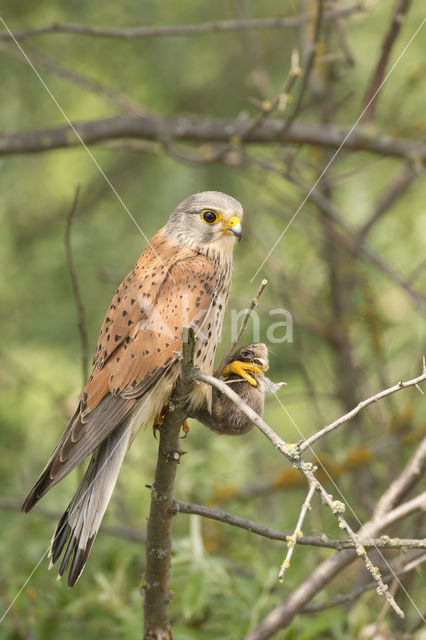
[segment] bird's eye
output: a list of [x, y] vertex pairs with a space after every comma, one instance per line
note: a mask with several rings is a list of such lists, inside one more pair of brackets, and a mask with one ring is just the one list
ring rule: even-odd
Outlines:
[[214, 211], [210, 210], [204, 210], [201, 215], [203, 221], [207, 223], [208, 224], [213, 224], [217, 223], [221, 219], [221, 215], [218, 213]]

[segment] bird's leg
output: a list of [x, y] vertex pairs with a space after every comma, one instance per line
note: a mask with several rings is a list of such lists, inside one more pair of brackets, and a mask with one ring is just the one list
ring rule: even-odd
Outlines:
[[[158, 415], [155, 417], [153, 425], [153, 434], [156, 439], [157, 435], [157, 431], [162, 431], [162, 425], [164, 421], [164, 417], [166, 413], [169, 408], [173, 411], [173, 407], [170, 406], [170, 403], [166, 403], [163, 407]], [[184, 435], [181, 437], [184, 439], [186, 438], [190, 430], [187, 420], [182, 423], [182, 430]]]
[[263, 375], [263, 370], [261, 366], [253, 363], [249, 363], [236, 360], [225, 366], [222, 372], [222, 376], [227, 377], [233, 374], [237, 374], [253, 386], [257, 386], [257, 381], [247, 372], [250, 371], [259, 374]]
[[156, 439], [157, 436], [157, 431], [161, 431], [161, 425], [162, 425], [164, 421], [164, 417], [169, 405], [167, 402], [162, 408], [159, 414], [154, 418], [153, 429], [153, 434]]
[[190, 429], [187, 420], [184, 420], [183, 424], [182, 422], [182, 426], [183, 436], [180, 437], [183, 439], [184, 439], [188, 436]]

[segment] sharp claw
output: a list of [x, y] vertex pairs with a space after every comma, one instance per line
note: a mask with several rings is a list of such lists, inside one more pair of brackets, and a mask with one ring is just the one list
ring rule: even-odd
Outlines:
[[157, 439], [157, 431], [164, 431], [161, 427], [164, 421], [164, 417], [167, 410], [169, 406], [167, 403], [166, 405], [164, 405], [159, 415], [158, 415], [154, 418], [153, 431], [154, 438]]
[[183, 435], [179, 437], [182, 439], [186, 439], [189, 433], [190, 429], [190, 428], [186, 419], [182, 424], [182, 427]]
[[165, 431], [159, 423], [154, 423], [153, 426], [153, 434], [155, 439], [157, 439], [157, 433], [158, 431], [163, 432]]

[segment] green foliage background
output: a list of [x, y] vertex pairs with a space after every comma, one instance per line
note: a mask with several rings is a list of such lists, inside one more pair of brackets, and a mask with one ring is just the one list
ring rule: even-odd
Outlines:
[[[84, 300], [91, 348], [112, 293], [146, 243], [84, 149], [77, 148], [40, 154], [8, 156], [0, 161], [1, 254], [0, 259], [1, 308], [0, 385], [1, 456], [0, 475], [3, 498], [21, 502], [40, 471], [75, 407], [81, 387], [81, 360], [75, 308], [64, 248], [65, 221], [77, 183], [81, 184], [81, 197], [71, 239]], [[268, 401], [265, 418], [282, 437], [293, 442], [310, 433], [350, 408], [342, 389], [341, 355], [326, 337], [335, 324], [326, 239], [315, 207], [308, 202], [254, 282], [248, 282], [291, 215], [304, 196], [280, 176], [242, 167], [183, 164], [164, 153], [143, 155], [104, 146], [91, 148], [97, 160], [148, 238], [162, 225], [178, 202], [197, 190], [215, 189], [231, 193], [243, 203], [246, 213], [244, 240], [236, 249], [231, 308], [244, 309], [263, 276], [271, 280], [259, 306], [263, 341], [271, 321], [270, 310], [285, 306], [293, 314], [295, 342], [271, 345], [271, 378], [289, 382], [281, 397], [294, 423], [274, 399]], [[249, 65], [239, 33], [190, 37], [119, 40], [58, 35], [30, 39], [24, 45], [123, 92], [148, 109], [165, 115], [190, 111], [208, 116], [235, 116], [243, 110], [256, 115]], [[322, 549], [297, 548], [284, 586], [275, 579], [285, 551], [282, 545], [240, 530], [186, 516], [175, 518], [172, 621], [178, 639], [240, 638], [276, 605], [330, 552]], [[47, 572], [47, 559], [38, 566], [1, 628], [1, 638], [18, 638], [17, 623], [34, 629], [34, 638], [133, 638], [141, 633], [141, 596], [138, 588], [144, 568], [144, 546], [100, 531], [84, 575], [72, 592]], [[343, 250], [339, 268], [351, 290], [343, 321], [356, 365], [354, 396], [358, 401], [390, 383], [417, 375], [425, 345], [424, 318], [403, 291], [363, 259], [353, 260]], [[178, 475], [176, 496], [183, 500], [216, 505], [286, 532], [293, 528], [306, 490], [288, 487], [253, 497], [217, 502], [216, 492], [273, 480], [287, 465], [258, 431], [238, 440], [218, 437], [194, 423]], [[342, 476], [338, 485], [359, 519], [367, 518], [380, 494], [409, 457], [425, 423], [425, 402], [411, 389], [366, 413], [321, 443], [328, 456], [341, 463], [361, 444], [370, 450], [383, 441], [369, 465]], [[88, 2], [75, 0], [65, 3], [24, 1], [4, 7], [2, 16], [12, 30], [56, 21], [111, 26], [194, 23], [234, 17], [229, 2]], [[359, 114], [362, 99], [394, 3], [373, 1], [367, 13], [349, 21], [348, 36], [357, 64], [352, 68], [339, 64], [332, 84], [336, 102], [346, 98], [334, 121], [349, 128]], [[382, 91], [376, 131], [417, 139], [425, 136], [424, 96], [425, 90], [424, 33], [415, 40]], [[387, 262], [407, 277], [426, 255], [425, 182], [421, 176], [371, 234], [371, 243]], [[1, 511], [0, 565], [2, 606], [6, 608], [46, 551], [54, 523], [36, 511], [25, 517], [15, 511]], [[2, 72], [0, 118], [2, 132], [35, 129], [63, 123], [63, 117], [27, 63], [0, 49]], [[401, 164], [399, 160], [343, 151], [328, 173], [348, 175], [333, 187], [333, 197], [348, 222], [359, 226], [370, 216], [376, 201]], [[144, 531], [157, 446], [148, 430], [140, 434], [126, 460], [105, 520]], [[348, 610], [342, 608], [298, 619], [276, 638], [355, 638], [362, 626], [375, 619], [383, 603], [370, 592]], [[117, 112], [105, 99], [44, 70], [40, 73], [71, 121], [104, 118]], [[298, 45], [298, 30], [255, 31], [263, 63], [270, 76], [273, 96], [278, 93], [288, 72], [291, 50]], [[315, 500], [303, 533], [340, 537], [335, 522]], [[297, 15], [297, 2], [246, 2], [250, 17]], [[78, 483], [79, 470], [43, 499], [44, 506], [62, 513]], [[421, 1], [414, 3], [391, 58], [392, 62], [424, 16]], [[363, 573], [354, 564], [317, 601], [348, 591]], [[298, 152], [307, 179], [313, 184], [321, 151], [307, 147]], [[318, 123], [320, 107], [309, 99], [299, 119]], [[412, 598], [420, 607], [421, 574], [405, 583]], [[402, 592], [399, 600], [408, 613], [407, 628], [416, 620], [416, 611]], [[414, 518], [392, 534], [421, 535]], [[259, 158], [273, 158], [283, 150], [255, 148]], [[304, 366], [316, 391], [316, 403], [307, 391]], [[416, 290], [425, 292], [425, 270], [415, 279]], [[229, 343], [229, 315], [220, 354]]]

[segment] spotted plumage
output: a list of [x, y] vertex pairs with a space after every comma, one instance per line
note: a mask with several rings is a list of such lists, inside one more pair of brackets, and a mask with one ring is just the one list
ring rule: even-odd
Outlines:
[[[134, 267], [118, 288], [108, 309], [101, 328], [91, 371], [76, 411], [46, 466], [24, 503], [22, 510], [27, 513], [44, 494], [71, 471], [89, 454], [93, 455], [83, 480], [59, 524], [52, 539], [51, 552], [52, 564], [65, 552], [59, 571], [60, 577], [71, 563], [67, 585], [72, 586], [81, 573], [116, 482], [125, 453], [139, 430], [154, 420], [169, 397], [178, 378], [183, 326], [193, 326], [196, 336], [195, 365], [207, 373], [211, 373], [231, 283], [233, 249], [236, 238], [241, 236], [242, 207], [234, 198], [220, 192], [204, 192], [189, 197], [176, 208], [163, 228], [154, 236]], [[189, 406], [211, 405], [211, 388], [206, 385], [194, 385]]]

